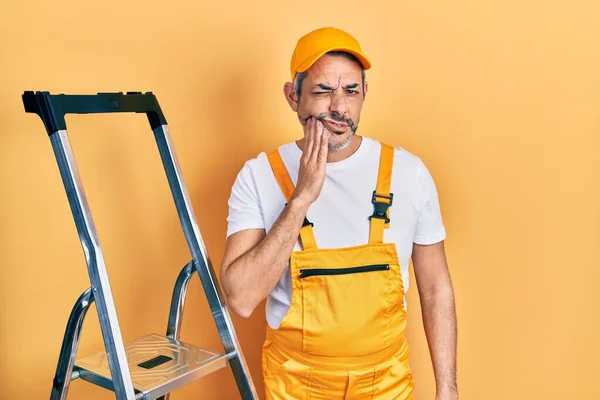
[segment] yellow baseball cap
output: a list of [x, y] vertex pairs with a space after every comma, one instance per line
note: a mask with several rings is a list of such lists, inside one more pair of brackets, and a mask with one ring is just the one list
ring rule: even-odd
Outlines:
[[371, 64], [369, 60], [363, 52], [360, 45], [357, 40], [348, 33], [342, 30], [331, 27], [323, 27], [315, 30], [301, 37], [298, 41], [294, 50], [291, 61], [291, 76], [293, 81], [297, 72], [304, 72], [326, 53], [330, 51], [345, 51], [357, 57], [365, 70], [370, 68]]

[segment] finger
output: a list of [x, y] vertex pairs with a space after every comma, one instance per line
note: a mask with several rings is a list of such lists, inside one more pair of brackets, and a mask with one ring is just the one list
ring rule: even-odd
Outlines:
[[314, 132], [313, 130], [314, 137], [313, 144], [313, 148], [311, 156], [311, 160], [315, 162], [317, 162], [318, 155], [322, 140], [322, 130], [324, 129], [324, 125], [323, 124], [320, 120], [316, 120], [315, 125]]
[[329, 132], [323, 124], [323, 126], [321, 135], [321, 142], [318, 151], [317, 163], [321, 165], [321, 164], [325, 164], [327, 160], [328, 150], [328, 145], [330, 133]]
[[304, 136], [307, 139], [310, 132], [310, 130], [309, 128], [313, 119], [312, 115], [305, 120], [303, 124]]
[[305, 142], [303, 154], [308, 160], [312, 154], [314, 137], [312, 133], [314, 129], [313, 127], [315, 119], [311, 117], [306, 121], [304, 129], [305, 137]]

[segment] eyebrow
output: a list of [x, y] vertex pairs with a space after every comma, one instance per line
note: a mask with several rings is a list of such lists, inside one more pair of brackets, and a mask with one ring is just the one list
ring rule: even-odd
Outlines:
[[321, 83], [316, 85], [315, 86], [323, 90], [333, 90], [333, 88], [325, 84]]
[[[321, 83], [319, 84], [318, 84], [315, 86], [323, 90], [334, 90], [333, 88], [325, 84]], [[345, 89], [354, 89], [360, 86], [359, 85], [358, 83], [352, 83], [354, 84], [349, 84], [343, 87]]]

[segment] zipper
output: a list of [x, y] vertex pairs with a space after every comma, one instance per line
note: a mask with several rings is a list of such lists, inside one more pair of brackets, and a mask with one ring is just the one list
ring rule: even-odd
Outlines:
[[389, 264], [377, 264], [375, 265], [371, 265], [355, 267], [344, 268], [334, 269], [300, 269], [301, 273], [299, 277], [301, 279], [313, 276], [345, 275], [348, 274], [369, 272], [378, 271], [384, 271], [390, 269]]

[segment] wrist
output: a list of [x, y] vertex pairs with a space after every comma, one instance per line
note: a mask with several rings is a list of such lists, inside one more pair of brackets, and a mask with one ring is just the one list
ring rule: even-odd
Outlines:
[[288, 203], [288, 207], [293, 210], [301, 213], [304, 215], [312, 203], [312, 201], [306, 197], [301, 195], [298, 195], [294, 194], [290, 199]]
[[446, 387], [437, 388], [436, 393], [436, 400], [457, 400], [458, 398], [458, 391], [456, 387], [448, 386], [444, 386]]

